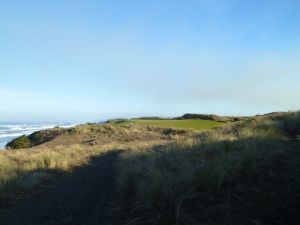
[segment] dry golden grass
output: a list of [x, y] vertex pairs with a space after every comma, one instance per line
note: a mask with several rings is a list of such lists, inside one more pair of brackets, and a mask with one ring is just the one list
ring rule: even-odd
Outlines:
[[[61, 145], [67, 146], [68, 145], [80, 144], [88, 146], [93, 145], [101, 145], [113, 143], [126, 143], [134, 141], [142, 141], [144, 142], [156, 140], [171, 140], [178, 136], [193, 136], [198, 132], [186, 129], [181, 129], [163, 128], [152, 126], [123, 125], [112, 125], [90, 124], [84, 124], [71, 128], [55, 128], [36, 132], [28, 136], [25, 147], [31, 147], [39, 145], [51, 148]], [[24, 141], [24, 137], [21, 137], [14, 140], [18, 149]], [[21, 143], [18, 145], [19, 138]], [[11, 146], [13, 150], [15, 146]]]
[[110, 148], [83, 147], [79, 145], [67, 146], [69, 147], [59, 146], [50, 149], [43, 148], [28, 150], [2, 151], [0, 153], [0, 200], [4, 201], [17, 193], [22, 193], [33, 188], [44, 180], [47, 179], [51, 179], [54, 171], [58, 172], [61, 171], [70, 171], [73, 167], [87, 163], [88, 157], [100, 154], [110, 149]]
[[8, 199], [15, 196], [20, 196], [20, 194], [29, 193], [38, 185], [44, 182], [48, 182], [54, 178], [59, 174], [66, 172], [70, 172], [74, 167], [81, 166], [89, 162], [90, 158], [94, 156], [98, 156], [108, 151], [119, 149], [131, 150], [132, 151], [142, 148], [150, 148], [155, 145], [163, 145], [179, 138], [178, 132], [184, 136], [195, 135], [193, 132], [187, 131], [149, 127], [138, 127], [129, 125], [123, 126], [105, 126], [92, 124], [90, 125], [81, 125], [77, 127], [69, 129], [63, 129], [57, 128], [50, 130], [43, 131], [36, 134], [45, 137], [48, 135], [59, 134], [55, 139], [38, 146], [27, 149], [0, 151], [0, 202], [4, 203]]
[[[300, 158], [299, 151], [294, 150], [295, 143], [289, 141], [300, 134], [300, 112], [279, 114], [268, 116], [262, 116], [244, 121], [226, 125], [217, 129], [199, 133], [195, 133], [191, 131], [150, 127], [131, 126], [108, 126], [84, 125], [71, 130], [50, 142], [30, 149], [7, 151], [0, 152], [0, 203], [4, 203], [9, 198], [35, 190], [37, 186], [55, 178], [56, 173], [72, 171], [75, 167], [87, 164], [92, 156], [100, 155], [111, 150], [126, 150], [127, 154], [122, 154], [117, 163], [117, 191], [115, 201], [117, 216], [120, 224], [146, 224], [150, 225], [159, 224], [165, 225], [172, 224], [182, 225], [187, 224], [231, 224], [226, 222], [241, 219], [243, 225], [247, 219], [251, 220], [253, 216], [259, 217], [272, 211], [282, 197], [286, 188], [290, 188], [288, 193], [292, 196], [297, 191], [290, 187], [296, 186], [293, 182], [300, 180], [297, 176], [297, 166]], [[74, 140], [82, 144], [74, 145]], [[95, 140], [91, 146], [89, 140]], [[246, 209], [247, 215], [243, 215]]]
[[[285, 181], [292, 183], [297, 174], [294, 166], [290, 166], [291, 172], [286, 169], [278, 172], [278, 167], [282, 167], [284, 164], [295, 165], [294, 157], [300, 156], [289, 148], [294, 145], [288, 142], [289, 138], [287, 134], [291, 131], [300, 133], [300, 112], [266, 117], [260, 117], [243, 122], [226, 125], [220, 128], [199, 134], [197, 138], [182, 140], [164, 147], [156, 151], [144, 149], [124, 155], [118, 163], [117, 168], [119, 172], [118, 181], [118, 197], [115, 204], [117, 212], [120, 216], [119, 224], [130, 224], [211, 224], [228, 223], [223, 219], [227, 216], [237, 219], [238, 215], [231, 214], [231, 209], [235, 207], [238, 212], [240, 208], [250, 211], [247, 215], [272, 212], [273, 205], [281, 203], [273, 199], [272, 195], [282, 195], [280, 186], [282, 174], [290, 173], [291, 180]], [[273, 188], [270, 194], [259, 195], [269, 184]], [[246, 196], [252, 194], [251, 190], [255, 190], [258, 194], [248, 201]], [[237, 198], [245, 201], [245, 205], [238, 200], [234, 201], [230, 198]], [[276, 164], [281, 158], [286, 159], [285, 163]], [[258, 204], [262, 200], [264, 205]], [[264, 179], [268, 184], [263, 184]], [[244, 221], [249, 218], [245, 216]]]

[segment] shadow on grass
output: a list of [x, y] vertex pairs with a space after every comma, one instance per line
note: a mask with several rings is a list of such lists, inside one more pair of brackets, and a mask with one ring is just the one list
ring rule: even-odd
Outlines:
[[[25, 225], [50, 224], [68, 224], [72, 225], [95, 224], [103, 224], [111, 220], [108, 215], [112, 196], [114, 191], [115, 171], [114, 163], [119, 156], [121, 150], [114, 150], [92, 158], [87, 165], [77, 167], [71, 172], [66, 172], [59, 170], [36, 170], [28, 172], [14, 179], [26, 179], [27, 176], [31, 181], [38, 174], [42, 174], [41, 180], [37, 181], [38, 185], [34, 187], [33, 191], [38, 192], [29, 197], [17, 200], [12, 198], [8, 199], [6, 206], [2, 205], [2, 212], [6, 209], [0, 218], [0, 224], [18, 225], [19, 224]], [[55, 183], [53, 179], [56, 179]]]
[[[217, 141], [201, 144], [161, 146], [156, 146], [151, 150], [121, 154], [121, 150], [110, 151], [96, 157], [92, 157], [88, 165], [76, 167], [72, 172], [66, 172], [59, 170], [36, 170], [22, 174], [14, 179], [28, 179], [28, 187], [36, 191], [32, 196], [17, 200], [9, 197], [8, 205], [2, 205], [2, 209], [7, 209], [0, 217], [0, 225], [61, 225], [122, 224], [143, 225], [176, 225], [191, 224], [212, 225], [216, 224], [231, 225], [283, 225], [293, 225], [298, 224], [299, 218], [300, 154], [298, 150], [300, 146], [299, 141], [282, 141], [269, 138], [244, 138], [234, 141]], [[21, 185], [17, 191], [25, 190]], [[11, 190], [12, 194], [18, 193]]]
[[240, 139], [235, 141], [216, 141], [209, 143], [192, 145], [186, 147], [174, 146], [158, 151], [146, 151], [128, 154], [121, 157], [117, 164], [118, 178], [118, 187], [117, 194], [114, 200], [115, 212], [115, 224], [127, 224], [136, 225], [145, 224], [150, 225], [154, 224], [169, 225], [197, 224], [210, 225], [218, 224], [229, 225], [249, 224], [256, 225], [294, 225], [299, 224], [300, 218], [299, 214], [300, 198], [300, 162], [299, 141], [282, 141], [269, 138], [252, 137]]

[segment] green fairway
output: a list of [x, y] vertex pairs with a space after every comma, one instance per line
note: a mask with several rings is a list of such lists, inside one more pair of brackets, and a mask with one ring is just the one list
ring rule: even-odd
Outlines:
[[120, 123], [121, 124], [128, 124], [145, 125], [149, 125], [162, 127], [167, 128], [186, 128], [198, 130], [205, 130], [217, 127], [223, 125], [224, 123], [208, 120], [202, 120], [198, 119], [192, 120], [194, 119], [182, 120], [145, 120], [136, 119], [132, 120], [127, 120]]

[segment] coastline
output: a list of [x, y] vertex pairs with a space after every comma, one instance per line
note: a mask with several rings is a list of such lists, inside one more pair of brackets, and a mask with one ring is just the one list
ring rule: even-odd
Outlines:
[[9, 142], [18, 137], [24, 135], [29, 135], [37, 131], [54, 128], [54, 127], [58, 126], [62, 128], [66, 128], [71, 127], [78, 125], [78, 123], [35, 123], [37, 124], [31, 123], [0, 123], [0, 151], [5, 150], [5, 145]]

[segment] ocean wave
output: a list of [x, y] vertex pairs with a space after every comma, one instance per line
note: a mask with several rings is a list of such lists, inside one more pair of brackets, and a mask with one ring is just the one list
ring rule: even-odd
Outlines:
[[69, 123], [65, 124], [0, 124], [0, 148], [4, 146], [4, 142], [6, 143], [17, 137], [24, 135], [29, 135], [37, 131], [48, 129], [56, 127], [67, 128], [72, 127], [79, 124], [72, 124]]
[[0, 134], [0, 138], [13, 137], [18, 137], [24, 135], [28, 135], [32, 133], [30, 132], [20, 132], [22, 133], [18, 133], [6, 134]]
[[21, 125], [0, 125], [0, 130], [12, 130], [16, 131], [21, 130], [28, 130], [43, 129], [47, 129], [52, 128], [56, 126], [64, 127], [73, 126], [74, 126], [73, 124], [63, 125], [52, 124], [42, 125], [29, 125], [23, 124]]

